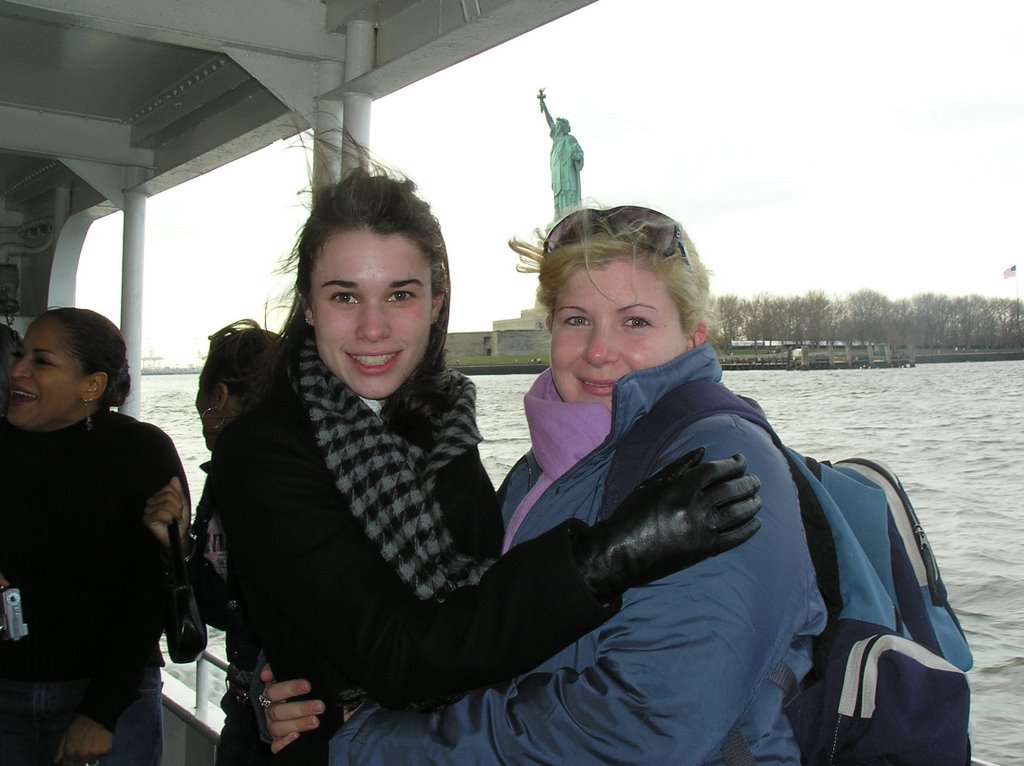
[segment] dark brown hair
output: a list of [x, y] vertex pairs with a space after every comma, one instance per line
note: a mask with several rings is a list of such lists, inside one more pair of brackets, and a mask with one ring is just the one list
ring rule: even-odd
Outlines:
[[79, 362], [82, 372], [87, 375], [103, 371], [107, 376], [107, 386], [98, 401], [100, 407], [110, 408], [122, 405], [130, 393], [131, 381], [127, 362], [125, 341], [119, 329], [107, 317], [88, 309], [66, 307], [47, 310], [34, 321], [52, 319], [60, 325], [65, 335], [65, 349]]
[[449, 404], [446, 393], [448, 373], [445, 356], [450, 296], [450, 283], [447, 248], [438, 221], [427, 202], [419, 196], [414, 181], [375, 168], [358, 167], [347, 171], [338, 183], [314, 190], [311, 211], [285, 269], [296, 273], [292, 302], [272, 371], [275, 380], [287, 368], [297, 351], [314, 332], [306, 323], [304, 311], [310, 294], [312, 272], [327, 239], [342, 231], [367, 231], [381, 235], [402, 235], [417, 244], [430, 264], [432, 296], [444, 296], [438, 318], [431, 327], [425, 356], [412, 374], [387, 401], [382, 414], [389, 419], [410, 412], [428, 413]]
[[209, 350], [198, 381], [199, 391], [209, 393], [219, 384], [224, 384], [230, 394], [238, 398], [244, 411], [252, 404], [253, 379], [263, 360], [277, 337], [274, 333], [263, 329], [257, 322], [251, 319], [242, 319], [223, 327], [209, 337]]

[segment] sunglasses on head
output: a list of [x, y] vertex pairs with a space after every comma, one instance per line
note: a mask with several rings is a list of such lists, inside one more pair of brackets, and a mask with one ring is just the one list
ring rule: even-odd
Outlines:
[[596, 233], [609, 232], [614, 235], [621, 232], [640, 230], [643, 235], [642, 244], [650, 250], [667, 258], [680, 252], [684, 261], [693, 268], [680, 225], [674, 220], [662, 213], [648, 208], [636, 206], [621, 206], [607, 209], [582, 209], [569, 214], [553, 226], [543, 244], [543, 251], [545, 255], [562, 245], [581, 241]]

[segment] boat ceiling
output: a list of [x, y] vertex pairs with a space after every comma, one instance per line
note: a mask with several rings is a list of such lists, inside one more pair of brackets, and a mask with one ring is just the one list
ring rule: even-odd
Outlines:
[[116, 210], [117, 191], [129, 187], [153, 195], [311, 127], [313, 102], [341, 96], [318, 87], [324, 67], [343, 67], [346, 59], [346, 31], [351, 21], [370, 22], [374, 31], [374, 62], [369, 70], [345, 81], [343, 90], [379, 98], [583, 6], [591, 0], [193, 0], [0, 0], [0, 226], [9, 231], [49, 206], [56, 190], [70, 190], [69, 215], [89, 210], [91, 219]]

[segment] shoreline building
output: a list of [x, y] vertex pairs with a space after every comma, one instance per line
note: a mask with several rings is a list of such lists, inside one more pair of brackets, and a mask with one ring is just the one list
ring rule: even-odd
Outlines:
[[542, 308], [535, 306], [521, 312], [518, 318], [494, 320], [490, 331], [448, 333], [446, 348], [449, 361], [455, 363], [461, 358], [526, 356], [532, 359], [547, 359], [550, 336], [546, 326], [546, 312]]

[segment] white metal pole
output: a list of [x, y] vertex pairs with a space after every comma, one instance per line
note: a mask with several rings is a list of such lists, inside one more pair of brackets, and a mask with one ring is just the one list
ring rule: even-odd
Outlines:
[[[370, 140], [370, 125], [372, 98], [368, 95], [357, 93], [344, 93], [344, 123], [347, 134], [360, 146], [368, 149]], [[358, 164], [358, 155], [352, 152], [344, 152], [342, 156], [342, 169], [350, 169]]]
[[[336, 183], [340, 177], [342, 166], [344, 104], [341, 100], [317, 99], [314, 132], [313, 186], [318, 188]], [[336, 62], [321, 62], [318, 69], [319, 89], [322, 94], [339, 88], [342, 84], [344, 76], [341, 63]]]
[[[361, 20], [354, 20], [346, 23], [346, 56], [344, 76], [346, 84], [351, 82], [374, 67], [374, 31], [372, 22]], [[370, 145], [370, 123], [372, 100], [370, 95], [352, 90], [346, 90], [343, 95], [345, 132], [362, 147], [368, 149]], [[344, 152], [342, 156], [342, 166], [345, 170], [358, 164], [358, 155], [351, 152]]]
[[124, 195], [121, 316], [121, 330], [126, 340], [128, 361], [132, 384], [130, 396], [119, 411], [137, 418], [140, 411], [140, 398], [139, 393], [141, 369], [144, 245], [145, 233], [146, 195], [140, 192], [125, 190]]

